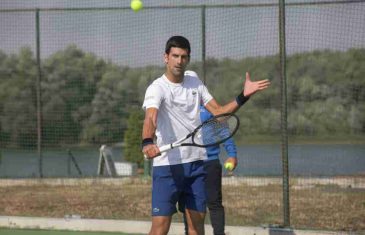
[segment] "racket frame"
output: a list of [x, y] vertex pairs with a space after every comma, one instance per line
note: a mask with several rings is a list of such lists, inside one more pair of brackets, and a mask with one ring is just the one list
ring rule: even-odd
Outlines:
[[[225, 113], [214, 116], [206, 121], [205, 121], [196, 128], [194, 129], [195, 130], [183, 138], [180, 139], [170, 144], [164, 145], [160, 147], [159, 146], [160, 153], [165, 152], [174, 148], [184, 146], [190, 146], [201, 147], [203, 148], [218, 145], [224, 142], [228, 139], [232, 137], [237, 131], [239, 127], [240, 123], [240, 121], [238, 117], [233, 113]], [[198, 131], [201, 128], [207, 123], [211, 122], [212, 120], [224, 117], [229, 117], [231, 116], [236, 119], [237, 124], [236, 125], [235, 129], [233, 130], [229, 136], [217, 142], [211, 144], [203, 145], [198, 144], [194, 143], [194, 136]], [[184, 143], [184, 141], [191, 137], [192, 139], [192, 143]]]

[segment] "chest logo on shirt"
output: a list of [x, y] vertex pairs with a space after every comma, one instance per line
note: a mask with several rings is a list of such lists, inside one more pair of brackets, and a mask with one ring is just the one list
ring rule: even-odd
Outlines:
[[197, 91], [196, 90], [192, 90], [192, 94], [194, 97], [197, 93]]

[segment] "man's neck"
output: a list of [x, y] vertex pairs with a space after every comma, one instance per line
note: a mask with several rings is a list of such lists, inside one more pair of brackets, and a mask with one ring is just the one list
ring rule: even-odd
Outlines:
[[175, 83], [182, 83], [184, 78], [184, 75], [180, 76], [176, 76], [171, 73], [168, 71], [166, 71], [165, 74], [166, 77], [170, 82]]

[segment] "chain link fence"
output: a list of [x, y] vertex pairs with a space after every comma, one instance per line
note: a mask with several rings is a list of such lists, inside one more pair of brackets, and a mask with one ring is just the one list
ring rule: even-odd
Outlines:
[[[196, 71], [218, 101], [223, 104], [239, 93], [245, 72], [249, 71], [253, 79], [269, 78], [273, 84], [270, 89], [254, 97], [238, 112], [242, 125], [235, 139], [238, 146], [238, 168], [233, 172], [224, 172], [224, 201], [228, 225], [275, 225], [343, 231], [365, 231], [364, 217], [365, 173], [365, 111], [365, 1], [286, 1], [285, 8], [275, 1], [242, 1], [222, 4], [218, 1], [197, 3], [186, 1], [146, 3], [143, 10], [137, 13], [129, 9], [128, 2], [79, 1], [74, 3], [66, 1], [64, 5], [35, 7], [30, 3], [3, 3], [0, 9], [0, 173], [5, 197], [17, 206], [21, 200], [8, 188], [35, 191], [32, 203], [39, 204], [39, 210], [10, 209], [6, 202], [0, 213], [4, 215], [59, 216], [75, 213], [92, 218], [119, 218], [149, 219], [149, 166], [144, 162], [139, 147], [143, 115], [141, 107], [146, 86], [164, 72], [163, 53], [165, 41], [172, 35], [184, 35], [191, 41], [192, 55], [189, 69]], [[115, 163], [133, 162], [133, 176], [116, 178], [110, 181], [99, 175], [101, 145], [109, 146]], [[81, 188], [89, 197], [82, 202], [86, 205], [97, 199], [103, 209], [87, 210], [81, 206], [75, 209], [70, 198], [76, 199]], [[30, 188], [25, 189], [23, 184], [11, 186], [7, 180], [16, 178], [20, 182], [40, 178], [53, 183], [63, 178], [63, 184], [54, 183], [53, 191], [43, 184], [28, 183]], [[40, 192], [55, 192], [62, 196], [65, 207], [50, 209], [43, 202], [56, 200]], [[81, 183], [77, 187], [67, 182], [67, 178], [78, 178]], [[130, 214], [123, 214], [112, 208], [124, 210], [131, 207]], [[285, 22], [285, 29], [279, 26]], [[227, 157], [223, 152], [222, 161]], [[289, 175], [285, 176], [285, 167]]]

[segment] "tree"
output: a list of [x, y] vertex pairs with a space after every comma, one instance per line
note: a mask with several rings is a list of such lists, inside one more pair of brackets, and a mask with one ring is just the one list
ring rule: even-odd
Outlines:
[[126, 160], [137, 164], [139, 168], [143, 167], [144, 158], [142, 153], [141, 150], [142, 130], [143, 116], [143, 112], [139, 110], [136, 109], [131, 112], [127, 123], [127, 130], [125, 131], [124, 140], [125, 146], [123, 152], [124, 159]]
[[108, 143], [120, 141], [121, 136], [125, 128], [128, 115], [128, 111], [126, 99], [127, 99], [126, 91], [129, 88], [123, 84], [125, 79], [125, 71], [117, 66], [109, 65], [107, 70], [102, 77], [101, 81], [97, 85], [97, 90], [90, 105], [90, 110], [85, 110], [84, 117], [79, 117], [82, 122], [82, 131], [81, 138], [83, 142], [94, 143]]
[[36, 101], [36, 88], [35, 84], [37, 71], [36, 68], [36, 61], [30, 48], [21, 48], [19, 55], [12, 55], [6, 58], [2, 56], [2, 64], [0, 67], [2, 71], [1, 76], [1, 93], [0, 98], [1, 103], [0, 107], [1, 137], [3, 139], [7, 139], [10, 143], [25, 147], [35, 147], [37, 138]]
[[44, 61], [43, 72], [44, 74], [42, 83], [43, 95], [42, 93], [43, 113], [43, 131], [44, 143], [49, 145], [79, 143], [81, 134], [83, 130], [83, 124], [90, 115], [92, 108], [91, 102], [95, 96], [97, 84], [101, 79], [106, 70], [106, 63], [91, 53], [86, 53], [79, 49], [75, 45], [71, 45], [64, 50], [55, 53], [51, 57]]

